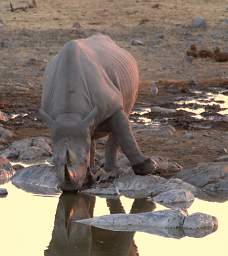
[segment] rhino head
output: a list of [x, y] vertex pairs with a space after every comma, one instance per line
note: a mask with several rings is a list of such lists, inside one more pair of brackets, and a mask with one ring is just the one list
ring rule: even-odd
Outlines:
[[96, 106], [87, 117], [79, 122], [75, 123], [73, 122], [59, 122], [52, 119], [44, 110], [40, 110], [41, 115], [51, 129], [52, 136], [53, 142], [53, 159], [57, 176], [59, 183], [60, 188], [64, 191], [77, 191], [81, 189], [85, 184], [89, 182], [89, 174], [90, 156], [91, 134], [97, 110]]

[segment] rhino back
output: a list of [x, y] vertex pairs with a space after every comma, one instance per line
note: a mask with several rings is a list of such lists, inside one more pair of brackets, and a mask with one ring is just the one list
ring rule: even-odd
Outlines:
[[41, 107], [55, 119], [58, 114], [67, 113], [79, 113], [83, 118], [96, 106], [98, 107], [97, 124], [103, 121], [114, 113], [118, 108], [122, 108], [129, 113], [135, 101], [138, 89], [138, 70], [136, 62], [132, 56], [126, 51], [119, 47], [108, 37], [101, 35], [97, 35], [86, 39], [75, 40], [67, 43], [59, 53], [48, 64], [46, 68], [43, 83], [43, 90]]

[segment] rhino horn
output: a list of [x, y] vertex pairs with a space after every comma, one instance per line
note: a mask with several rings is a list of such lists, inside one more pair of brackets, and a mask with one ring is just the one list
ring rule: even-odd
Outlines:
[[43, 109], [39, 109], [39, 113], [42, 119], [46, 122], [49, 127], [54, 127], [56, 123]]
[[83, 123], [84, 123], [86, 127], [88, 127], [92, 126], [98, 111], [98, 109], [96, 105], [94, 108], [87, 116], [83, 121]]

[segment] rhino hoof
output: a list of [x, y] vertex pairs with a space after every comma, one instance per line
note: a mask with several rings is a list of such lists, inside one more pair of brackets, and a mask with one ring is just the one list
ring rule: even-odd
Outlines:
[[138, 175], [144, 176], [145, 175], [156, 175], [157, 173], [157, 166], [156, 162], [149, 158], [147, 159], [143, 162], [138, 164], [133, 165], [132, 168], [135, 174]]

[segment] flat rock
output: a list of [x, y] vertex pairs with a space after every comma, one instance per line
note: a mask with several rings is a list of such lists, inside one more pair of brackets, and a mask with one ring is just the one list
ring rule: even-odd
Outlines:
[[157, 113], [164, 114], [164, 115], [176, 113], [176, 109], [170, 109], [157, 106], [153, 106], [155, 107], [151, 107], [151, 112], [153, 113]]
[[194, 194], [198, 193], [197, 192], [197, 188], [194, 186], [186, 182], [183, 182], [183, 180], [176, 178], [171, 178], [164, 183], [158, 184], [155, 185], [151, 191], [152, 195], [157, 195], [161, 193], [171, 191], [169, 190], [183, 189], [192, 192]]
[[216, 218], [213, 216], [207, 214], [199, 213], [195, 213], [191, 215], [186, 217], [183, 225], [184, 229], [211, 229], [212, 231], [216, 230], [218, 226], [218, 222]]
[[20, 161], [27, 160], [38, 160], [42, 158], [51, 156], [52, 152], [52, 149], [50, 145], [50, 141], [48, 138], [40, 137], [31, 137], [33, 138], [28, 138], [13, 142], [9, 147], [5, 149], [0, 152], [0, 156], [2, 156], [13, 159], [22, 160]]
[[2, 196], [6, 196], [8, 193], [8, 191], [4, 188], [0, 188], [0, 198]]
[[16, 186], [28, 192], [30, 192], [40, 194], [55, 194], [61, 192], [58, 188], [58, 181], [55, 172], [54, 167], [50, 165], [44, 164], [40, 164], [42, 165], [35, 165], [25, 168], [19, 170], [15, 173], [11, 179], [12, 183]]
[[14, 172], [14, 170], [9, 160], [3, 157], [0, 157], [0, 184], [2, 184], [6, 182], [10, 179]]
[[161, 193], [169, 191], [175, 189], [184, 189], [193, 193], [197, 193], [197, 188], [177, 178], [168, 180], [162, 177], [153, 175], [147, 176], [129, 175], [125, 175], [115, 180], [114, 183], [104, 188], [102, 184], [97, 184], [95, 187], [82, 191], [89, 194], [104, 196], [109, 196], [113, 195], [114, 197], [118, 195], [123, 195], [127, 197], [134, 198], [144, 198], [149, 197], [154, 195], [155, 196]]
[[162, 210], [164, 211], [149, 212], [133, 214], [114, 214], [108, 215], [77, 221], [84, 224], [95, 226], [101, 228], [118, 231], [131, 231], [144, 230], [149, 227], [164, 228], [177, 228], [183, 226], [185, 216], [178, 211], [172, 210]]
[[[173, 210], [162, 210], [164, 211], [147, 212], [143, 213], [131, 214], [114, 214], [108, 215], [87, 219], [81, 220], [77, 220], [76, 222], [97, 227], [100, 228], [114, 231], [118, 231], [133, 232], [138, 231], [145, 232], [162, 236], [167, 237], [179, 238], [183, 237], [187, 235], [195, 237], [202, 237], [211, 233], [215, 231], [215, 228], [211, 229], [211, 226], [215, 227], [216, 218], [211, 216], [200, 213], [193, 215], [187, 216], [183, 214], [179, 211]], [[184, 222], [186, 224], [184, 227]]]
[[194, 201], [194, 196], [192, 193], [192, 192], [182, 189], [173, 189], [175, 190], [170, 190], [166, 192], [163, 192], [156, 196], [152, 198], [153, 201], [163, 205], [169, 208], [176, 209], [186, 209], [190, 207]]
[[197, 16], [193, 18], [191, 24], [192, 28], [205, 28], [207, 27], [207, 23], [205, 19], [201, 16]]
[[136, 130], [134, 130], [135, 135], [136, 134], [138, 134], [142, 136], [159, 136], [164, 137], [173, 136], [176, 131], [176, 130], [173, 126], [169, 125], [163, 125], [165, 126], [155, 127], [151, 127], [145, 128], [145, 126], [142, 127], [144, 128], [140, 128]]
[[219, 197], [221, 193], [224, 197], [226, 193], [228, 199], [228, 162], [212, 162], [210, 163], [204, 163], [200, 164], [193, 168], [189, 168], [184, 170], [176, 175], [178, 178], [195, 186], [199, 188], [203, 191], [209, 194], [219, 198]]
[[111, 184], [109, 186], [105, 187], [95, 186], [91, 188], [83, 190], [82, 193], [91, 195], [95, 195], [100, 197], [109, 198], [118, 198], [120, 195], [119, 191], [116, 188], [116, 187]]

